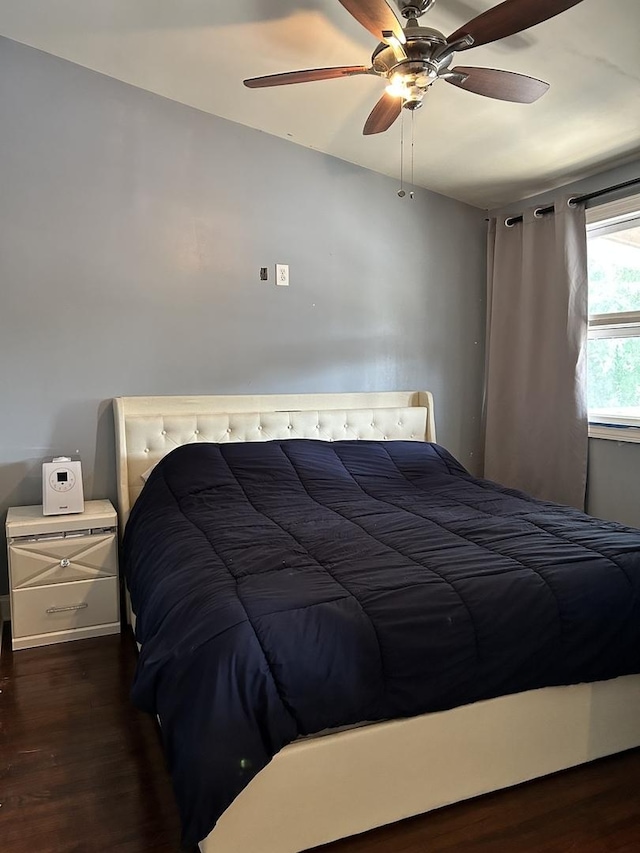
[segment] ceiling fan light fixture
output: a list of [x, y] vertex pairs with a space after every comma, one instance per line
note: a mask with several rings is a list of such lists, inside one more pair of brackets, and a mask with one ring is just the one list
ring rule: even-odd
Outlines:
[[419, 75], [415, 73], [405, 74], [396, 72], [391, 78], [391, 82], [386, 88], [386, 92], [393, 97], [398, 97], [402, 99], [402, 106], [411, 110], [419, 108], [428, 89], [432, 82], [429, 77], [423, 74]]
[[413, 85], [413, 77], [407, 77], [401, 74], [394, 74], [389, 85], [386, 88], [386, 92], [393, 97], [399, 97], [405, 100], [411, 97]]

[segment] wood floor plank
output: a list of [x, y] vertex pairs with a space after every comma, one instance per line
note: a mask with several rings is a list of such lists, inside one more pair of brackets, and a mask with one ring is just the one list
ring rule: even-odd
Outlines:
[[[121, 637], [105, 637], [10, 653], [9, 637], [5, 636], [0, 667], [0, 851], [10, 853], [178, 853], [181, 830], [155, 721], [130, 705], [129, 692], [137, 657], [130, 633]], [[317, 853], [640, 853], [640, 750], [635, 750], [514, 788], [462, 803], [318, 849]]]
[[132, 638], [128, 636], [98, 638], [11, 653], [5, 637], [0, 670], [0, 848], [3, 853], [102, 853], [178, 853], [180, 832], [179, 821], [155, 723], [131, 705], [128, 694], [137, 659]]

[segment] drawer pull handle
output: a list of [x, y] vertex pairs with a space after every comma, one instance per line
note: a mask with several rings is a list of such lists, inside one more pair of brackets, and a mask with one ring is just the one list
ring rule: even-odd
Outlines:
[[60, 567], [65, 568], [69, 567], [70, 563], [70, 561], [69, 560], [65, 558], [60, 560]]
[[76, 611], [88, 608], [89, 604], [85, 602], [80, 604], [68, 606], [60, 607], [55, 607], [47, 608], [46, 613], [51, 614], [62, 612], [71, 611]]

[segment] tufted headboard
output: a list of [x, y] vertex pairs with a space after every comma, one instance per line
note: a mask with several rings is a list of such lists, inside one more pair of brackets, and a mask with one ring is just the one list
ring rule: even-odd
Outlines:
[[428, 392], [381, 392], [377, 393], [168, 397], [120, 397], [114, 399], [118, 494], [120, 529], [124, 529], [130, 510], [145, 485], [141, 475], [177, 446], [198, 441], [218, 442], [268, 441], [273, 439], [304, 438], [324, 440], [361, 439], [435, 441], [435, 426], [432, 395]]

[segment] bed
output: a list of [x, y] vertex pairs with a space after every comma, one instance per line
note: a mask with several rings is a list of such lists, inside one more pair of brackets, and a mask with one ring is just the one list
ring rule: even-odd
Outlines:
[[[640, 578], [640, 533], [606, 523], [597, 526], [568, 509], [559, 521], [589, 525], [589, 535], [609, 537], [604, 545], [592, 540], [592, 552], [605, 550], [616, 563], [612, 612], [627, 610], [630, 620], [616, 633], [614, 662], [627, 654], [619, 649], [634, 648], [620, 670], [631, 673], [602, 679], [607, 670], [582, 662], [594, 677], [568, 686], [552, 686], [514, 692], [510, 681], [503, 695], [477, 700], [414, 716], [388, 719], [316, 733], [308, 732], [282, 748], [264, 767], [241, 789], [210, 832], [198, 838], [202, 853], [294, 853], [436, 808], [640, 745], [640, 678], [636, 661], [636, 578]], [[143, 513], [147, 495], [166, 488], [190, 490], [189, 501], [211, 491], [210, 484], [190, 485], [204, 466], [202, 452], [220, 454], [224, 466], [262, 465], [263, 456], [254, 448], [232, 448], [239, 443], [268, 442], [263, 451], [301, 471], [320, 453], [332, 474], [321, 482], [308, 481], [306, 489], [323, 489], [342, 467], [349, 470], [349, 482], [370, 476], [370, 451], [410, 479], [426, 452], [433, 477], [454, 475], [476, 489], [484, 489], [436, 444], [432, 396], [424, 391], [371, 394], [119, 398], [114, 401], [118, 465], [118, 497], [122, 528], [133, 508], [131, 562], [145, 558], [147, 533], [167, 526], [156, 503], [152, 512]], [[156, 627], [139, 623], [139, 635], [149, 640], [142, 643], [141, 660], [161, 660]], [[147, 581], [133, 583], [134, 596], [149, 613], [155, 608], [144, 601], [156, 594]], [[499, 498], [519, 500], [518, 494], [502, 489]], [[150, 485], [135, 510], [146, 475]], [[156, 469], [155, 465], [176, 447], [180, 449]], [[616, 646], [621, 632], [626, 632], [626, 646]], [[135, 624], [136, 613], [129, 607], [129, 619]], [[151, 696], [158, 682], [149, 680]], [[536, 501], [535, 513], [546, 509]]]

